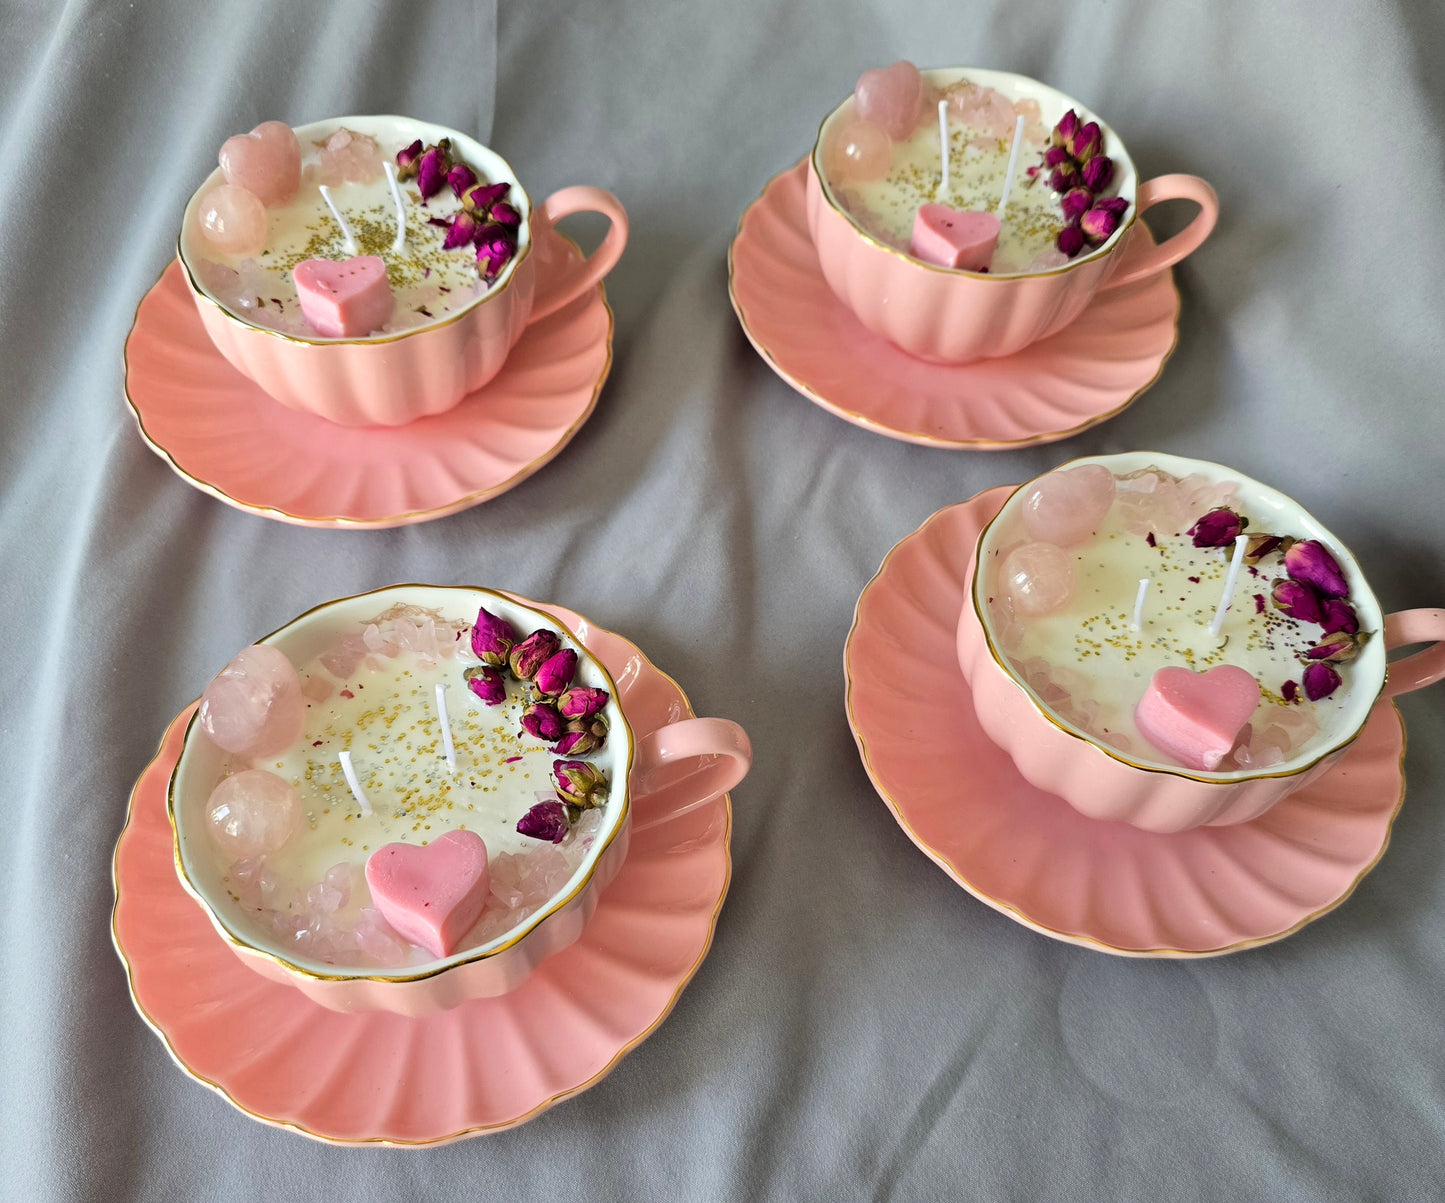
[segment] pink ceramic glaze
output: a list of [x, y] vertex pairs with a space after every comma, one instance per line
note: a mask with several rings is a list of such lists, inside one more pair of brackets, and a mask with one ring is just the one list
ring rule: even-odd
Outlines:
[[[730, 252], [730, 291], [735, 311], [750, 341], [774, 371], [804, 396], [844, 420], [876, 433], [920, 445], [963, 450], [987, 450], [1054, 441], [1076, 434], [1121, 412], [1154, 383], [1175, 345], [1180, 298], [1167, 269], [1125, 286], [1100, 292], [1073, 324], [1009, 357], [957, 365], [933, 364], [917, 358], [868, 330], [838, 301], [824, 279], [808, 229], [804, 201], [807, 165], [800, 163], [771, 180], [761, 197], [745, 212]], [[1149, 230], [1140, 222], [1127, 254], [1145, 256], [1153, 245]]]
[[[560, 189], [534, 210], [519, 185], [512, 192], [524, 219], [518, 252], [490, 290], [456, 316], [428, 326], [376, 338], [343, 340], [300, 339], [248, 323], [225, 309], [204, 291], [187, 265], [185, 234], [178, 243], [178, 254], [205, 331], [222, 356], [284, 406], [346, 426], [395, 426], [448, 411], [497, 376], [530, 322], [545, 318], [593, 288], [614, 267], [627, 241], [627, 218], [619, 201], [607, 191], [582, 185]], [[483, 169], [490, 180], [517, 179], [501, 157], [455, 130], [399, 118], [350, 116], [314, 123], [296, 129], [303, 143], [341, 126], [390, 142], [401, 129], [428, 142], [449, 137], [465, 160]], [[599, 248], [581, 263], [540, 281], [531, 248], [564, 217], [586, 210], [605, 214], [612, 225]], [[219, 169], [196, 192], [186, 210], [183, 231], [190, 228], [199, 196], [221, 179]]]
[[[247, 970], [177, 882], [164, 795], [191, 712], [189, 708], [171, 724], [158, 755], [136, 784], [115, 856], [112, 937], [128, 973], [133, 1003], [185, 1072], [255, 1119], [331, 1143], [432, 1146], [515, 1126], [597, 1083], [665, 1019], [707, 952], [730, 875], [731, 808], [726, 794], [693, 806], [678, 792], [633, 790], [633, 839], [629, 855], [576, 944], [545, 961], [515, 992], [418, 1019], [381, 1012], [340, 1015]], [[629, 642], [561, 608], [548, 608], [579, 635], [614, 675], [630, 725], [642, 737], [692, 712], [681, 689]]]
[[587, 650], [587, 627], [573, 631], [536, 605], [514, 596], [478, 588], [402, 585], [323, 603], [260, 641], [282, 649], [295, 664], [307, 662], [333, 643], [339, 632], [359, 629], [369, 618], [399, 604], [417, 605], [453, 621], [470, 622], [483, 604], [524, 631], [546, 626], [591, 658], [613, 700], [603, 712], [611, 726], [607, 743], [590, 757], [612, 783], [596, 841], [563, 891], [513, 929], [487, 942], [432, 961], [395, 970], [356, 968], [310, 962], [287, 949], [278, 949], [270, 933], [258, 934], [232, 903], [223, 870], [217, 866], [205, 829], [205, 802], [225, 766], [225, 755], [191, 725], [169, 786], [169, 807], [175, 832], [176, 864], [182, 884], [208, 914], [217, 932], [247, 966], [266, 979], [293, 987], [322, 1006], [344, 1012], [381, 1009], [415, 1017], [515, 990], [543, 960], [577, 941], [595, 909], [599, 897], [626, 858], [631, 828], [631, 791], [664, 793], [671, 807], [704, 806], [743, 780], [752, 759], [747, 735], [735, 724], [723, 719], [680, 718], [635, 739], [626, 717], [618, 684]]
[[[1350, 600], [1359, 613], [1362, 629], [1384, 634], [1367, 642], [1350, 665], [1353, 702], [1340, 736], [1266, 771], [1209, 772], [1139, 763], [1057, 720], [1001, 659], [982, 615], [988, 609], [969, 571], [970, 592], [956, 619], [957, 660], [970, 684], [972, 702], [983, 730], [1012, 757], [1019, 773], [1036, 787], [1061, 797], [1092, 819], [1125, 822], [1157, 833], [1179, 832], [1203, 825], [1227, 825], [1255, 820], [1290, 794], [1313, 783], [1332, 770], [1369, 720], [1376, 699], [1397, 696], [1445, 676], [1445, 610], [1415, 610], [1384, 617], [1361, 571], [1342, 543], [1291, 500], [1235, 471], [1205, 462], [1150, 451], [1091, 458], [1119, 474], [1153, 465], [1182, 477], [1196, 471], [1213, 480], [1230, 479], [1276, 496], [1289, 531], [1325, 542], [1336, 554], [1350, 582]], [[1435, 646], [1391, 667], [1394, 680], [1386, 682], [1385, 652], [1412, 642], [1431, 641]], [[979, 558], [993, 553], [987, 525], [1005, 503], [1014, 503], [1027, 485], [1003, 495], [976, 538]]]
[[[969, 594], [971, 547], [1011, 490], [1001, 487], [939, 512], [892, 550], [860, 598], [845, 655], [848, 718], [871, 781], [911, 839], [965, 889], [998, 911], [1049, 937], [1116, 954], [1162, 957], [1209, 957], [1279, 940], [1338, 906], [1381, 857], [1403, 794], [1403, 727], [1391, 701], [1377, 703], [1364, 730], [1336, 764], [1254, 822], [1159, 835], [1124, 824], [1090, 820], [1060, 799], [1031, 785], [980, 726], [968, 683], [953, 664], [956, 619]], [[923, 733], [917, 719], [925, 712], [938, 720]]]
[[[498, 376], [448, 412], [397, 427], [344, 427], [278, 405], [248, 378], [235, 371], [213, 348], [189, 295], [179, 263], [173, 262], [142, 301], [126, 346], [126, 396], [146, 443], [190, 484], [236, 508], [300, 526], [389, 528], [445, 516], [499, 495], [532, 475], [562, 450], [592, 413], [611, 364], [612, 317], [600, 282], [567, 307], [529, 324]], [[556, 235], [541, 237], [531, 257], [545, 286], [579, 268], [583, 257], [567, 239]]]
[[[1132, 160], [1112, 129], [1077, 101], [1036, 81], [1012, 73], [970, 69], [943, 69], [924, 72], [925, 79], [937, 88], [963, 78], [997, 89], [1011, 100], [1031, 98], [1039, 102], [1045, 126], [1051, 126], [1070, 108], [1102, 126], [1105, 152], [1114, 160], [1118, 194], [1131, 202], [1124, 222], [1105, 244], [1062, 267], [1034, 274], [992, 275], [945, 269], [921, 262], [870, 237], [844, 212], [820, 177], [823, 151], [832, 124], [852, 111], [851, 97], [824, 120], [808, 166], [806, 206], [808, 224], [823, 274], [835, 295], [865, 326], [911, 354], [934, 362], [959, 363], [1010, 355], [1066, 327], [1083, 313], [1099, 290], [1130, 284], [1160, 273], [1197, 249], [1210, 234], [1217, 218], [1217, 194], [1204, 180], [1188, 175], [1166, 175], [1138, 185]], [[1182, 232], [1124, 263], [1123, 254], [1141, 227], [1138, 216], [1158, 203], [1183, 198], [1199, 204], [1200, 212]]]

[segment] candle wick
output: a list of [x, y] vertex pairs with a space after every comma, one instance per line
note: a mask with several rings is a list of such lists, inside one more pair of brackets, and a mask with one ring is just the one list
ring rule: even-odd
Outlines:
[[1143, 611], [1147, 593], [1152, 580], [1148, 577], [1139, 579], [1131, 625], [1131, 629], [1136, 632], [1142, 630]]
[[455, 774], [457, 770], [457, 760], [447, 711], [446, 696], [447, 684], [437, 683], [435, 687], [436, 706], [441, 730], [445, 757], [449, 772]]
[[1249, 536], [1241, 534], [1235, 538], [1235, 546], [1225, 583], [1224, 591], [1208, 629], [1212, 638], [1219, 637], [1226, 612], [1229, 608], [1243, 562]]
[[1019, 115], [1016, 120], [1011, 146], [1004, 177], [1003, 188], [996, 212], [1001, 221], [1010, 197], [1017, 166], [1025, 123], [1024, 115]]
[[340, 228], [343, 235], [345, 252], [352, 257], [358, 253], [358, 247], [351, 228], [332, 197], [328, 185], [319, 185], [320, 192], [333, 217]]
[[383, 164], [396, 210], [397, 218], [397, 230], [392, 246], [393, 253], [402, 254], [406, 249], [406, 222], [404, 201], [397, 176], [395, 163], [387, 159]]
[[946, 197], [950, 189], [950, 153], [948, 119], [947, 112], [948, 100], [939, 100], [938, 109], [941, 149], [941, 162], [942, 166], [941, 179], [936, 196], [940, 200]]
[[348, 786], [359, 806], [363, 817], [370, 817], [373, 813], [371, 805], [359, 781], [352, 762], [350, 751], [342, 750], [338, 754], [344, 776]]

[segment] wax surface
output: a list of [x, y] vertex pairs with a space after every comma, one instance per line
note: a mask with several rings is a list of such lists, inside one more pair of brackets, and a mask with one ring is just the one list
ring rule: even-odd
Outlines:
[[[1232, 481], [1213, 484], [1199, 477], [1181, 480], [1164, 474], [1119, 481], [1116, 497], [1091, 538], [1065, 549], [1073, 562], [1075, 584], [1067, 603], [1048, 614], [1026, 614], [1013, 604], [1000, 570], [1012, 551], [1033, 539], [1015, 510], [1002, 519], [991, 536], [984, 578], [994, 635], [1014, 670], [1060, 717], [1140, 761], [1170, 766], [1178, 764], [1142, 736], [1133, 714], [1157, 670], [1174, 665], [1199, 673], [1221, 664], [1235, 664], [1258, 679], [1261, 697], [1250, 727], [1261, 736], [1273, 726], [1291, 736], [1279, 759], [1288, 759], [1337, 735], [1353, 679], [1346, 665], [1343, 686], [1327, 700], [1287, 702], [1286, 682], [1300, 683], [1304, 666], [1298, 656], [1322, 636], [1321, 626], [1292, 619], [1269, 604], [1271, 582], [1285, 573], [1276, 554], [1243, 571], [1221, 628], [1222, 642], [1210, 638], [1207, 628], [1222, 595], [1231, 548], [1195, 548], [1186, 531], [1213, 506], [1229, 504], [1248, 516], [1250, 504]], [[1140, 632], [1130, 629], [1139, 579], [1150, 577]], [[1261, 766], [1225, 759], [1219, 770]]]
[[[907, 252], [919, 206], [938, 200], [958, 210], [993, 210], [1001, 196], [1013, 127], [1003, 136], [950, 119], [950, 187], [941, 196], [938, 191], [941, 173], [940, 139], [936, 109], [929, 112], [909, 137], [894, 143], [892, 167], [881, 179], [829, 179], [835, 197], [855, 221], [879, 240]], [[1017, 167], [1018, 174], [990, 269], [992, 273], [1025, 271], [1043, 255], [1049, 267], [1056, 266], [1054, 243], [1064, 223], [1056, 197], [1043, 178], [1030, 184], [1024, 170], [1037, 161], [1042, 142], [1042, 126], [1027, 131]], [[834, 120], [841, 122], [849, 119], [846, 111]]]

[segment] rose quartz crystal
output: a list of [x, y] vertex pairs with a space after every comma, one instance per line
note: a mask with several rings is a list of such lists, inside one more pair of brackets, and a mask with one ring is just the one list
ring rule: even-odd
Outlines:
[[999, 570], [999, 586], [1005, 590], [1018, 614], [1026, 616], [1040, 616], [1055, 612], [1068, 603], [1075, 590], [1075, 570], [1072, 558], [1058, 546], [1044, 542], [1033, 542], [1021, 545], [1006, 556]]
[[320, 169], [318, 182], [334, 186], [344, 183], [369, 183], [379, 178], [383, 170], [382, 160], [377, 142], [369, 136], [343, 128], [333, 132], [319, 150]]
[[1103, 521], [1113, 503], [1115, 492], [1115, 478], [1108, 469], [1099, 464], [1087, 464], [1051, 472], [1037, 479], [1026, 491], [1021, 504], [1023, 524], [1033, 539], [1068, 547], [1086, 541]]
[[206, 807], [207, 823], [212, 839], [226, 852], [241, 858], [264, 856], [281, 848], [297, 829], [301, 820], [301, 803], [298, 793], [287, 781], [265, 770], [251, 769], [227, 777], [218, 784], [212, 793]]
[[259, 253], [265, 247], [268, 225], [265, 207], [256, 195], [243, 188], [228, 184], [222, 184], [209, 189], [200, 199], [197, 216], [201, 232], [206, 241], [220, 251], [234, 255], [250, 255]]
[[222, 145], [219, 155], [220, 166], [227, 183], [249, 191], [266, 206], [274, 206], [289, 200], [299, 188], [301, 152], [299, 142], [293, 130], [282, 121], [269, 121], [257, 126], [248, 134], [234, 135]]
[[845, 122], [837, 128], [830, 137], [826, 166], [829, 182], [858, 181], [879, 179], [887, 173], [892, 164], [893, 144], [887, 132], [876, 123], [864, 120]]
[[299, 737], [304, 718], [305, 705], [298, 673], [283, 653], [268, 645], [254, 645], [242, 650], [205, 689], [196, 716], [202, 730], [221, 748], [238, 755], [252, 757], [273, 755], [285, 749]]
[[897, 61], [889, 67], [869, 70], [860, 77], [855, 87], [855, 106], [857, 115], [862, 121], [876, 123], [893, 139], [903, 139], [909, 136], [923, 115], [925, 102], [925, 83], [917, 67], [909, 61]]

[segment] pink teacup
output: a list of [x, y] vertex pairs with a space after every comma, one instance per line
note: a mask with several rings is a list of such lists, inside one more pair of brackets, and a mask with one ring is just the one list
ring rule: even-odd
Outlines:
[[[824, 276], [835, 295], [868, 328], [916, 356], [935, 362], [959, 363], [1010, 355], [1072, 323], [1100, 289], [1129, 284], [1164, 270], [1196, 250], [1210, 234], [1217, 220], [1218, 202], [1212, 186], [1196, 176], [1181, 174], [1162, 176], [1139, 184], [1133, 162], [1115, 132], [1084, 105], [1046, 85], [1010, 72], [962, 68], [923, 71], [925, 83], [936, 89], [962, 79], [995, 89], [1012, 101], [1037, 100], [1045, 127], [1051, 128], [1069, 108], [1102, 128], [1105, 153], [1115, 161], [1116, 193], [1130, 202], [1124, 221], [1107, 242], [1058, 268], [1030, 274], [993, 275], [933, 266], [873, 238], [847, 214], [826, 178], [825, 148], [836, 125], [853, 114], [854, 100], [849, 97], [823, 121], [809, 164], [806, 199], [809, 226]], [[1177, 199], [1193, 200], [1201, 210], [1184, 230], [1154, 247], [1142, 241], [1130, 250], [1137, 217], [1157, 203]]]
[[[1406, 693], [1445, 678], [1445, 609], [1419, 609], [1383, 614], [1356, 561], [1339, 541], [1291, 498], [1221, 465], [1151, 451], [1079, 459], [1064, 467], [1099, 463], [1118, 476], [1155, 466], [1182, 479], [1195, 473], [1209, 481], [1235, 481], [1253, 530], [1321, 541], [1334, 553], [1349, 585], [1348, 600], [1358, 614], [1361, 630], [1374, 633], [1343, 669], [1349, 689], [1329, 727], [1291, 758], [1262, 769], [1207, 772], [1159, 764], [1153, 749], [1121, 751], [1062, 716], [1039, 696], [1014, 663], [993, 608], [989, 575], [977, 567], [995, 562], [1018, 519], [1030, 482], [1015, 491], [980, 535], [970, 569], [970, 590], [957, 627], [957, 652], [980, 724], [991, 739], [1010, 755], [1021, 774], [1036, 787], [1059, 796], [1090, 818], [1123, 821], [1150, 831], [1175, 832], [1202, 825], [1227, 825], [1256, 819], [1277, 802], [1327, 771], [1361, 732], [1377, 700]], [[1432, 643], [1430, 647], [1386, 667], [1386, 651], [1416, 643]], [[1248, 589], [1241, 585], [1235, 604], [1248, 606]]]
[[[577, 633], [549, 614], [510, 595], [473, 587], [399, 585], [318, 605], [260, 641], [280, 650], [295, 665], [302, 665], [397, 606], [415, 607], [453, 625], [474, 622], [480, 605], [511, 623], [518, 635], [540, 629], [551, 631], [579, 655], [575, 683], [605, 689], [612, 696], [602, 712], [611, 725], [604, 745], [588, 754], [611, 787], [596, 830], [566, 882], [550, 898], [510, 928], [489, 936], [473, 934], [452, 955], [389, 967], [368, 967], [352, 954], [332, 964], [309, 945], [288, 945], [276, 928], [248, 910], [237, 894], [229, 851], [219, 850], [208, 830], [209, 799], [219, 780], [241, 766], [211, 740], [193, 716], [168, 787], [168, 811], [174, 835], [176, 868], [182, 885], [203, 909], [217, 932], [242, 962], [266, 979], [293, 986], [314, 1002], [336, 1011], [384, 1010], [414, 1016], [444, 1010], [474, 998], [499, 996], [516, 988], [543, 959], [575, 943], [595, 911], [598, 899], [625, 859], [631, 830], [632, 795], [666, 791], [672, 804], [687, 810], [712, 800], [739, 784], [751, 764], [750, 742], [741, 727], [725, 719], [677, 717], [640, 739], [634, 737], [612, 676]], [[485, 814], [464, 813], [448, 820], [442, 810], [425, 842], [459, 823], [483, 833], [493, 851], [506, 834]], [[353, 805], [344, 789], [312, 805], [312, 831], [320, 821], [335, 829]], [[528, 806], [535, 795], [509, 775], [509, 760], [466, 772], [491, 774], [491, 791], [519, 792]], [[362, 864], [361, 835], [348, 847], [324, 847], [307, 855], [319, 865], [337, 859]], [[451, 656], [439, 662], [455, 680], [452, 708], [470, 706], [460, 664]], [[372, 801], [380, 814], [402, 795], [378, 791]], [[429, 722], [423, 698], [413, 719]], [[379, 680], [364, 664], [356, 679]], [[373, 769], [388, 749], [372, 750]], [[456, 708], [450, 726], [463, 731]], [[256, 767], [280, 767], [264, 756]], [[357, 739], [358, 766], [367, 754]], [[371, 656], [384, 666], [382, 652]]]
[[[432, 323], [407, 330], [364, 338], [328, 339], [283, 333], [252, 321], [227, 307], [204, 286], [195, 266], [207, 253], [195, 219], [199, 200], [209, 188], [224, 180], [218, 168], [205, 180], [187, 204], [177, 251], [202, 321], [214, 345], [229, 362], [282, 404], [347, 426], [398, 425], [450, 409], [497, 375], [528, 324], [559, 309], [597, 284], [617, 262], [627, 241], [627, 216], [615, 195], [588, 185], [562, 188], [534, 209], [511, 168], [499, 155], [456, 130], [396, 116], [347, 116], [295, 128], [304, 150], [341, 127], [373, 137], [384, 147], [449, 139], [460, 157], [490, 181], [512, 183], [510, 199], [522, 215], [516, 254], [489, 289], [465, 308]], [[580, 263], [537, 263], [548, 252], [549, 232], [564, 216], [592, 210], [608, 216], [612, 226], [599, 248]]]

